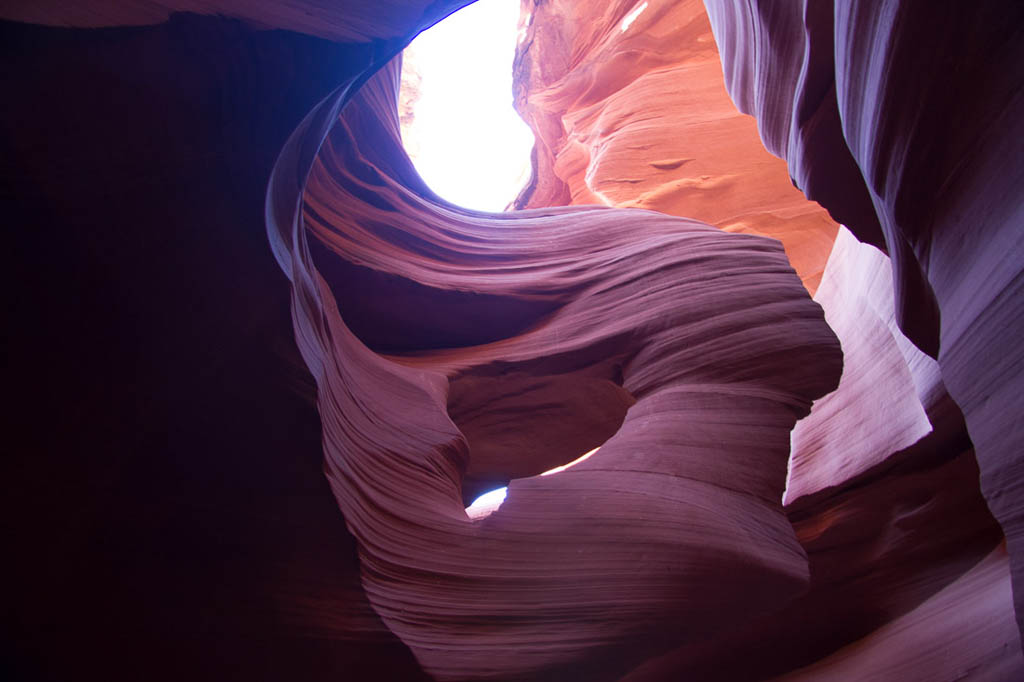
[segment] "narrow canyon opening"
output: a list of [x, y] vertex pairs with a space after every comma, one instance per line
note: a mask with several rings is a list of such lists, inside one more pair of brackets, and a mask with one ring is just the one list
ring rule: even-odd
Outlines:
[[529, 178], [533, 134], [512, 106], [512, 62], [521, 32], [519, 28], [520, 0], [478, 0], [418, 35], [403, 53], [399, 111], [403, 144], [420, 175], [435, 192], [448, 201], [474, 210], [503, 211], [514, 199]]
[[[11, 659], [14, 679], [137, 680], [514, 680], [607, 682], [1024, 679], [1020, 634], [1024, 623], [1024, 317], [1024, 2], [961, 3], [732, 0], [201, 0], [134, 2], [37, 0], [0, 6], [5, 100], [0, 112], [10, 289], [8, 478]], [[470, 106], [495, 98], [502, 112]]]
[[[499, 509], [507, 494], [508, 486], [503, 486], [478, 496], [466, 509], [467, 515], [474, 520], [483, 519]], [[560, 465], [541, 473], [540, 476], [548, 476], [557, 474], [587, 460], [600, 450], [600, 445], [590, 450], [568, 463]]]
[[466, 439], [469, 449], [469, 461], [461, 481], [463, 500], [470, 518], [480, 518], [496, 510], [504, 498], [504, 489], [515, 480], [559, 473], [585, 461], [618, 433], [635, 398], [622, 385], [621, 368], [615, 363], [599, 363], [568, 372], [547, 373], [537, 366], [508, 367], [497, 374], [467, 375], [456, 378], [451, 384], [447, 412]]

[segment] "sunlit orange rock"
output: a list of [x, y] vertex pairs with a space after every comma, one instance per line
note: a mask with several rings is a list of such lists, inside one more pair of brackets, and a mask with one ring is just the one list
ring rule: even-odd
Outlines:
[[698, 0], [648, 0], [640, 2], [618, 0], [610, 3], [524, 2], [524, 28], [515, 60], [516, 106], [537, 134], [535, 177], [515, 202], [518, 208], [571, 204], [594, 204], [644, 208], [703, 221], [728, 231], [762, 234], [781, 240], [795, 269], [812, 292], [817, 287], [837, 226], [823, 209], [794, 188], [784, 162], [768, 153], [759, 139], [755, 120], [738, 112], [723, 85], [722, 66], [703, 4]]
[[[845, 348], [844, 381], [795, 430], [787, 501], [813, 518], [816, 503], [861, 485], [860, 504], [869, 504], [880, 471], [911, 467], [929, 469], [950, 456], [972, 460], [962, 416], [945, 386], [963, 407], [979, 452], [989, 502], [1009, 534], [1010, 557], [1014, 557], [1020, 444], [1011, 425], [1017, 398], [1004, 392], [1020, 382], [1009, 364], [1020, 365], [1012, 318], [1021, 258], [1020, 198], [1007, 188], [1021, 180], [1019, 99], [1008, 95], [1019, 82], [1021, 10], [1004, 3], [966, 19], [967, 8], [930, 14], [923, 23], [909, 4], [881, 11], [867, 3], [851, 3], [834, 12], [828, 3], [784, 5], [708, 1], [730, 95], [742, 111], [752, 114], [767, 149], [787, 160], [793, 183], [880, 252], [844, 234], [832, 252], [818, 298]], [[700, 161], [714, 163], [721, 142], [699, 153], [648, 154], [652, 150], [702, 147], [691, 131], [707, 131], [708, 106], [696, 79], [702, 46], [691, 35], [703, 12], [687, 3], [624, 3], [579, 6], [566, 3], [528, 3], [530, 27], [519, 51], [517, 105], [538, 133], [537, 176], [520, 198], [522, 206], [562, 202], [640, 205], [669, 196], [658, 208], [720, 224], [721, 217], [703, 215], [699, 196], [715, 196], [714, 211], [733, 206], [713, 189], [721, 175], [707, 173], [683, 186], [660, 182], [652, 170], [683, 173]], [[974, 554], [949, 546], [931, 559], [935, 586], [955, 578]], [[939, 352], [939, 309], [932, 287], [947, 290], [952, 316], [943, 311], [943, 338], [956, 339], [970, 329], [984, 356], [976, 359], [967, 340], [951, 340], [953, 350]], [[695, 673], [695, 651], [685, 650], [667, 668], [652, 664], [650, 680]], [[984, 537], [985, 514], [978, 508], [972, 475], [962, 480], [978, 523], [949, 511], [965, 523], [960, 532]], [[840, 614], [847, 608], [823, 587], [809, 593], [806, 603]], [[924, 478], [900, 491], [910, 508], [938, 490]], [[941, 674], [941, 659], [917, 660], [924, 677]], [[937, 63], [957, 63], [956, 87], [949, 87]], [[991, 236], [966, 236], [971, 211], [985, 216], [975, 225]], [[973, 48], [955, 43], [959, 24], [971, 27]], [[812, 288], [791, 238], [781, 236], [796, 266]], [[988, 601], [993, 618], [1005, 623], [1006, 602]], [[1009, 641], [1010, 666], [1020, 669], [1019, 644]], [[859, 599], [885, 601], [867, 582]], [[812, 648], [806, 627], [786, 631]], [[958, 653], [969, 659], [975, 645], [965, 637]], [[868, 558], [845, 554], [845, 565], [859, 565]], [[700, 668], [698, 677], [708, 677], [719, 662]], [[755, 192], [760, 183], [751, 176], [742, 187]], [[800, 605], [797, 623], [814, 621]], [[957, 249], [975, 250], [977, 258], [969, 261]], [[943, 265], [931, 248], [949, 256]], [[675, 98], [666, 113], [659, 103]], [[977, 366], [984, 380], [966, 371]]]

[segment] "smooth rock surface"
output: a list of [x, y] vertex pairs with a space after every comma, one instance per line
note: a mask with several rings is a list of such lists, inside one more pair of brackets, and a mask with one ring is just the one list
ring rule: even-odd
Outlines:
[[754, 115], [767, 149], [785, 158], [798, 186], [825, 206], [861, 240], [885, 248], [892, 260], [896, 317], [905, 334], [924, 352], [937, 358], [944, 383], [964, 415], [977, 452], [985, 497], [1007, 536], [1018, 621], [1024, 627], [1024, 433], [1017, 424], [1024, 409], [1020, 388], [1024, 374], [1024, 317], [1019, 313], [1024, 294], [1024, 206], [1019, 189], [1024, 183], [1024, 4], [1011, 0], [987, 2], [980, 5], [858, 1], [791, 4], [705, 0], [722, 58], [727, 89], [740, 109]]
[[1024, 672], [1016, 624], [1011, 611], [1001, 607], [1012, 600], [1008, 558], [1004, 547], [1000, 547], [960, 578], [910, 612], [883, 626], [867, 637], [852, 644], [813, 665], [779, 677], [775, 681], [892, 679], [920, 681], [948, 681], [965, 679], [996, 682], [1018, 679]]
[[[895, 323], [890, 261], [875, 248], [857, 241], [847, 229], [841, 227], [815, 299], [822, 305], [831, 328], [837, 333], [844, 349], [844, 373], [837, 390], [815, 403], [810, 416], [799, 423], [793, 433], [791, 461], [785, 501], [841, 484], [921, 440], [934, 430], [924, 405], [933, 406], [945, 397], [937, 363], [908, 342]], [[941, 415], [940, 429], [958, 422], [956, 413]]]
[[819, 280], [837, 228], [826, 212], [793, 187], [784, 163], [767, 152], [758, 137], [755, 121], [739, 112], [724, 89], [718, 53], [704, 7], [699, 0], [660, 0], [584, 3], [557, 1], [523, 3], [523, 15], [527, 17], [516, 57], [516, 105], [537, 136], [535, 177], [516, 201], [517, 208], [575, 204], [594, 204], [644, 208], [703, 221], [727, 231], [766, 235], [781, 240], [793, 265], [812, 294]]

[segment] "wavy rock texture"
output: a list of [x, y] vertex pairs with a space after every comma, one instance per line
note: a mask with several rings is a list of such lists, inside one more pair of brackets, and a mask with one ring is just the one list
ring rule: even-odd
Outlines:
[[880, 463], [932, 433], [934, 424], [947, 431], [963, 430], [962, 419], [944, 391], [937, 363], [910, 343], [895, 324], [890, 261], [875, 248], [858, 242], [847, 229], [841, 227], [815, 299], [822, 305], [830, 326], [840, 338], [844, 349], [844, 369], [838, 389], [814, 404], [811, 415], [794, 429], [786, 502], [842, 483]]
[[428, 679], [408, 650], [372, 610], [361, 585], [356, 547], [326, 483], [314, 386], [294, 344], [289, 287], [267, 245], [264, 206], [270, 171], [290, 134], [316, 104], [390, 55], [382, 44], [336, 44], [287, 31], [260, 31], [232, 19], [178, 14], [159, 26], [79, 31], [0, 22], [0, 65], [6, 89], [0, 129], [4, 158], [2, 199], [8, 242], [7, 322], [10, 326], [4, 375], [10, 395], [4, 462], [3, 527], [9, 579], [2, 669], [7, 680]]
[[[1016, 623], [1011, 610], [1003, 607], [1012, 600], [1007, 555], [1001, 546], [964, 575], [913, 610], [885, 625], [863, 639], [812, 665], [776, 678], [777, 682], [788, 681], [832, 679], [888, 679], [911, 680], [966, 679], [998, 682], [1019, 678], [1022, 672]], [[1007, 656], [1007, 650], [1015, 650], [1015, 656]], [[941, 667], [935, 665], [941, 658]]]
[[[898, 323], [914, 336], [914, 320], [930, 315], [928, 298], [918, 299], [908, 316], [904, 293], [914, 287], [897, 255], [895, 288], [888, 257], [841, 230], [816, 296], [844, 347], [844, 374], [839, 389], [819, 402], [795, 430], [787, 498], [790, 515], [811, 561], [812, 590], [791, 608], [722, 646], [688, 647], [638, 668], [636, 679], [751, 678], [806, 664], [815, 654], [860, 637], [956, 580], [1000, 535], [978, 496], [974, 460], [961, 412], [946, 391], [943, 368], [906, 338]], [[658, 209], [703, 218], [728, 230], [732, 226], [713, 212], [734, 210], [735, 194], [705, 192], [720, 175], [704, 174], [705, 185], [664, 177], [669, 171], [684, 174], [699, 164], [723, 163], [714, 173], [729, 174], [757, 156], [742, 149], [744, 127], [752, 124], [712, 96], [717, 82], [706, 66], [718, 66], [717, 55], [704, 41], [706, 16], [686, 3], [612, 3], [580, 5], [557, 3], [525, 4], [529, 28], [518, 52], [518, 106], [538, 133], [537, 176], [520, 198], [521, 205], [567, 202], [644, 205], [652, 198], [670, 197]], [[838, 114], [831, 60], [831, 8], [708, 2], [731, 94], [742, 110], [755, 114], [767, 149], [788, 159], [793, 182], [840, 220], [850, 223], [861, 240], [888, 249], [859, 161], [850, 156]], [[1003, 636], [1009, 647], [989, 660], [969, 637], [946, 644], [964, 659], [1020, 671], [1019, 644]], [[782, 239], [797, 268], [811, 261], [817, 274], [823, 266], [822, 250], [806, 261], [810, 231], [774, 232], [768, 225], [757, 230]], [[930, 654], [902, 661], [917, 668], [917, 680], [955, 677], [936, 649]], [[929, 544], [920, 533], [935, 521], [964, 543]], [[771, 185], [771, 173], [743, 175], [748, 197]], [[730, 646], [747, 652], [773, 650], [739, 663], [724, 664]], [[901, 554], [897, 543], [917, 544], [929, 558], [926, 565]], [[859, 59], [875, 54], [868, 42], [859, 42], [861, 28], [848, 28]], [[992, 616], [1004, 624], [1008, 603], [991, 600]], [[872, 532], [884, 535], [883, 546], [864, 551]], [[904, 8], [904, 28], [911, 34], [913, 9]], [[800, 270], [812, 291], [819, 275]], [[1011, 69], [1005, 83], [1021, 82], [1019, 70]], [[935, 155], [935, 150], [917, 142], [914, 152]], [[701, 149], [699, 153], [661, 153], [670, 149]], [[905, 87], [899, 94], [909, 101], [918, 92]], [[992, 24], [989, 35], [1014, 32]], [[868, 23], [876, 17], [865, 8], [859, 19]], [[948, 55], [971, 49], [947, 44]], [[849, 101], [863, 105], [859, 92], [850, 92]], [[996, 96], [991, 103], [997, 112], [1006, 99]], [[898, 37], [912, 51], [914, 36]], [[957, 163], [955, 147], [942, 153]], [[935, 111], [948, 111], [956, 105], [944, 102]], [[765, 633], [769, 628], [786, 634], [775, 638]], [[1003, 53], [998, 63], [1017, 65]], [[1005, 217], [1019, 201], [1000, 209]], [[799, 652], [787, 642], [802, 641]], [[855, 518], [864, 528], [853, 532]]]
[[263, 29], [282, 29], [338, 42], [361, 43], [397, 40], [404, 44], [419, 31], [466, 4], [468, 0], [350, 0], [339, 2], [332, 0], [291, 0], [287, 2], [234, 0], [148, 0], [144, 2], [125, 2], [121, 0], [89, 0], [85, 2], [68, 3], [61, 0], [38, 0], [30, 3], [6, 0], [0, 3], [0, 17], [15, 21], [59, 27], [93, 28], [100, 27], [153, 25], [165, 22], [172, 13], [185, 12], [208, 16], [225, 16], [245, 21], [249, 25]]
[[537, 136], [535, 177], [516, 201], [517, 208], [575, 204], [595, 204], [644, 208], [703, 221], [727, 231], [766, 235], [781, 240], [795, 269], [812, 292], [818, 285], [837, 227], [824, 210], [793, 187], [784, 163], [767, 152], [759, 140], [754, 120], [738, 111], [723, 86], [721, 66], [705, 8], [699, 0], [618, 0], [610, 2], [585, 3], [557, 1], [523, 3], [525, 30], [516, 54], [516, 106]]
[[[809, 559], [810, 589], [779, 612], [707, 642], [686, 645], [646, 662], [623, 678], [632, 682], [674, 679], [761, 680], [805, 668], [825, 679], [952, 679], [976, 673], [980, 679], [1014, 679], [1024, 673], [1024, 662], [1013, 626], [1012, 602], [1007, 597], [1007, 564], [1005, 550], [989, 557], [984, 581], [965, 578], [1000, 542], [1002, 535], [978, 489], [978, 468], [961, 414], [944, 390], [934, 362], [911, 345], [895, 326], [888, 259], [841, 228], [816, 297], [844, 347], [844, 373], [837, 390], [815, 403], [811, 413], [795, 428], [785, 510]], [[966, 609], [985, 614], [987, 630], [983, 647], [970, 629], [959, 630], [951, 623], [973, 623]], [[943, 646], [921, 646], [933, 629]]]
[[[520, 106], [540, 134], [531, 204], [602, 202], [690, 214], [686, 217], [603, 207], [538, 207], [500, 215], [467, 212], [429, 193], [398, 144], [396, 54], [417, 31], [464, 3], [101, 3], [2, 5], [0, 15], [73, 29], [0, 23], [6, 102], [0, 113], [10, 285], [11, 462], [4, 518], [14, 577], [6, 636], [13, 679], [506, 679], [510, 680], [1013, 679], [1024, 676], [1006, 580], [1018, 575], [1017, 413], [1020, 238], [1020, 8], [1009, 2], [966, 8], [919, 3], [707, 4], [729, 91], [802, 188], [863, 241], [886, 249], [893, 263], [841, 230], [791, 190], [780, 164], [752, 146], [753, 124], [730, 110], [710, 75], [720, 66], [696, 2], [650, 2], [625, 31], [626, 3], [526, 4], [532, 23], [519, 56]], [[511, 480], [505, 504], [476, 522], [463, 509], [475, 493]], [[554, 476], [536, 476], [601, 444], [598, 454]], [[690, 83], [702, 106], [688, 109], [677, 83]], [[171, 15], [183, 8], [232, 16]]]
[[708, 0], [706, 4], [723, 58], [727, 87], [740, 109], [755, 115], [767, 148], [785, 158], [796, 183], [825, 206], [861, 240], [885, 247], [893, 262], [896, 315], [904, 332], [920, 349], [937, 358], [944, 384], [963, 412], [980, 462], [983, 493], [1008, 537], [1018, 622], [1024, 627], [1024, 456], [1024, 433], [1018, 428], [1024, 348], [1018, 341], [1024, 329], [1019, 307], [1024, 293], [1024, 212], [1019, 189], [1024, 181], [1024, 41], [1024, 6], [1016, 2], [990, 2], [978, 7], [954, 4], [937, 8], [922, 2], [843, 2], [782, 5]]
[[[657, 651], [730, 628], [787, 604], [807, 586], [806, 559], [780, 507], [791, 428], [814, 399], [835, 387], [841, 360], [837, 343], [776, 242], [649, 212], [588, 209], [477, 214], [430, 201], [396, 180], [411, 173], [401, 148], [395, 105], [397, 65], [363, 86], [322, 149], [306, 192], [306, 219], [319, 246], [307, 249], [303, 232], [278, 233], [277, 252], [295, 284], [296, 331], [319, 388], [328, 476], [359, 549], [370, 603], [438, 679], [555, 679], [573, 670], [592, 679], [611, 679]], [[462, 491], [463, 469], [493, 479], [540, 472], [589, 451], [601, 435], [608, 438], [596, 455], [557, 476], [516, 478], [501, 509], [478, 523], [467, 518]], [[362, 292], [374, 289], [410, 291], [407, 302], [375, 306], [359, 319], [359, 338], [346, 324], [349, 309], [362, 310]], [[439, 347], [431, 327], [443, 318], [455, 298], [473, 327]]]

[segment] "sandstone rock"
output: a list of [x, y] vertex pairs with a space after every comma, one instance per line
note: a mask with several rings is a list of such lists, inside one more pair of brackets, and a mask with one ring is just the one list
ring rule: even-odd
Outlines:
[[[1024, 432], [1015, 426], [1022, 409], [1020, 386], [1024, 349], [1017, 340], [1024, 331], [1018, 308], [1023, 293], [1024, 234], [1020, 188], [1024, 179], [1024, 102], [1019, 95], [1024, 70], [1024, 6], [1013, 1], [936, 7], [922, 2], [888, 3], [851, 2], [784, 5], [707, 0], [706, 4], [722, 55], [727, 88], [740, 109], [755, 116], [768, 149], [787, 159], [792, 177], [864, 241], [885, 247], [893, 262], [896, 315], [906, 335], [923, 351], [938, 359], [944, 384], [964, 414], [977, 451], [985, 496], [1007, 535], [1019, 624], [1024, 625], [1024, 562], [1020, 537], [1024, 529]], [[859, 169], [859, 182], [849, 169]]]
[[[529, 23], [516, 56], [516, 106], [537, 134], [535, 178], [516, 201], [519, 208], [571, 204], [595, 204], [644, 208], [703, 221], [725, 230], [766, 235], [781, 240], [795, 269], [812, 293], [819, 280], [837, 228], [826, 212], [793, 187], [784, 163], [767, 152], [758, 137], [754, 120], [738, 112], [723, 87], [721, 67], [705, 9], [700, 1], [650, 0], [643, 4], [631, 0], [600, 3], [527, 2], [522, 6]], [[627, 16], [644, 6], [624, 30]]]
[[[323, 248], [309, 249], [304, 232], [272, 231], [279, 260], [291, 268], [299, 345], [318, 383], [329, 478], [350, 529], [360, 542], [364, 584], [372, 604], [431, 674], [440, 679], [550, 679], [577, 669], [592, 679], [610, 679], [659, 650], [729, 628], [790, 603], [806, 586], [805, 559], [780, 506], [791, 427], [814, 399], [834, 387], [841, 362], [834, 338], [776, 242], [649, 212], [587, 208], [533, 211], [497, 216], [457, 209], [425, 197], [401, 150], [394, 101], [396, 66], [383, 70], [356, 95], [321, 152], [307, 189], [305, 219]], [[462, 473], [473, 468], [478, 447], [492, 476], [515, 477], [514, 444], [505, 447], [507, 463], [487, 452], [506, 424], [551, 430], [532, 437], [557, 442], [596, 417], [609, 419], [608, 439], [594, 456], [557, 476], [513, 479], [500, 510], [476, 524], [463, 511]], [[395, 326], [390, 308], [379, 308], [358, 339], [345, 325], [346, 313], [374, 273], [411, 280], [422, 320], [441, 319], [450, 296], [463, 295], [462, 312], [492, 334], [510, 312], [534, 306], [522, 323], [492, 338], [470, 338], [435, 349], [427, 331], [411, 317]], [[462, 432], [458, 405], [469, 403], [491, 416], [482, 426]], [[578, 446], [533, 467], [536, 474], [594, 447], [580, 433]], [[558, 420], [544, 421], [531, 414], [552, 403], [564, 406]], [[572, 399], [580, 382], [591, 382], [587, 402]], [[500, 397], [527, 395], [525, 404]], [[681, 608], [694, 617], [679, 623]]]
[[[528, 28], [518, 58], [519, 106], [539, 134], [534, 181], [514, 213], [474, 214], [430, 193], [399, 146], [394, 57], [415, 33], [464, 3], [91, 2], [5, 5], [2, 16], [64, 28], [0, 23], [6, 101], [1, 111], [9, 271], [10, 470], [5, 497], [12, 590], [7, 636], [15, 679], [585, 679], [590, 680], [955, 678], [1016, 679], [1024, 670], [1008, 592], [1021, 581], [1020, 336], [1022, 11], [1018, 4], [706, 2], [710, 25], [696, 2], [525, 3]], [[499, 510], [474, 522], [463, 509], [474, 492], [508, 482], [508, 497]], [[789, 177], [864, 243], [850, 238], [792, 188]], [[598, 453], [554, 476], [536, 476], [600, 445]], [[781, 505], [794, 423], [796, 427], [787, 506]], [[736, 115], [724, 93], [757, 120]]]

